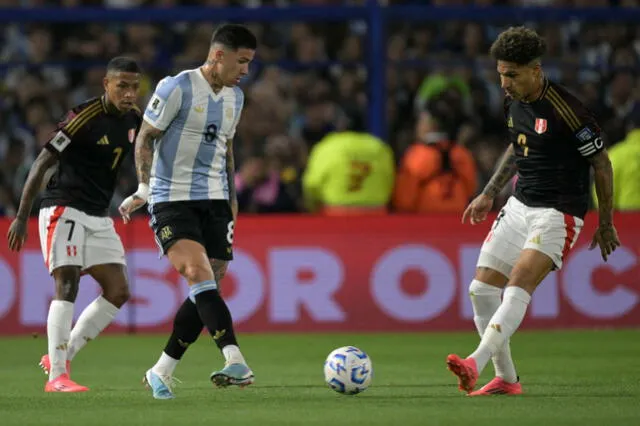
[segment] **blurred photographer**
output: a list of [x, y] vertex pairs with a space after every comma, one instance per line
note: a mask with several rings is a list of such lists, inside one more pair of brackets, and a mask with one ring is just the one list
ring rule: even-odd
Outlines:
[[416, 142], [406, 150], [400, 165], [393, 196], [393, 206], [397, 212], [412, 213], [462, 213], [476, 191], [477, 185], [476, 165], [471, 153], [468, 149], [458, 144], [455, 139], [463, 119], [456, 109], [454, 102], [449, 102], [449, 97], [446, 92], [432, 100], [424, 111], [420, 111], [416, 127]]

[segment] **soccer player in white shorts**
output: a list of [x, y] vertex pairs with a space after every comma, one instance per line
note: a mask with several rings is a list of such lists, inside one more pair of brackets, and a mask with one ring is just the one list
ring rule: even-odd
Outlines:
[[[41, 358], [40, 364], [49, 378], [45, 386], [45, 392], [83, 392], [89, 389], [70, 380], [70, 362], [79, 350], [109, 325], [129, 296], [124, 249], [111, 218], [106, 215], [116, 184], [119, 169], [131, 148], [141, 121], [140, 111], [135, 104], [137, 99], [141, 72], [137, 63], [130, 58], [116, 57], [109, 62], [104, 80], [105, 95], [87, 101], [68, 112], [55, 133], [33, 164], [23, 190], [17, 218], [11, 224], [8, 235], [10, 249], [20, 251], [27, 236], [28, 217], [47, 170], [56, 167], [48, 182], [41, 201], [39, 217], [39, 234], [45, 264], [55, 281], [56, 289], [47, 319], [48, 353]], [[91, 275], [102, 288], [103, 294], [94, 300], [82, 313], [72, 330], [73, 314], [80, 276], [85, 273]]]
[[[578, 238], [588, 206], [589, 196], [589, 174], [593, 168], [598, 197], [600, 222], [593, 238], [591, 248], [599, 244], [604, 261], [620, 245], [612, 218], [613, 180], [611, 165], [600, 134], [600, 129], [594, 117], [578, 100], [563, 87], [545, 78], [540, 61], [546, 49], [545, 41], [532, 30], [519, 27], [505, 30], [491, 46], [491, 54], [497, 61], [497, 68], [506, 97], [504, 109], [510, 144], [493, 177], [480, 195], [471, 202], [463, 215], [463, 223], [468, 216], [472, 225], [485, 220], [495, 197], [517, 172], [518, 176], [515, 193], [498, 215], [481, 249], [475, 277], [469, 288], [474, 314], [474, 321], [481, 339], [477, 349], [465, 359], [451, 353], [447, 358], [447, 366], [458, 378], [459, 388], [471, 396], [507, 394], [512, 395], [523, 392], [511, 355], [509, 339], [521, 324], [534, 291], [549, 272], [560, 268], [567, 254]], [[489, 360], [493, 361], [496, 377], [480, 389], [474, 391], [477, 379]]]

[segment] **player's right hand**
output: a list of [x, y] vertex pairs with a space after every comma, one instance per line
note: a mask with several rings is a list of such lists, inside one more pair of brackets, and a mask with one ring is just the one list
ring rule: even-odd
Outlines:
[[613, 224], [601, 224], [595, 232], [591, 243], [588, 250], [593, 250], [596, 246], [600, 247], [603, 260], [606, 262], [608, 257], [621, 245], [617, 232]]
[[123, 201], [119, 207], [119, 211], [123, 219], [123, 221], [126, 225], [130, 220], [130, 216], [133, 212], [146, 204], [149, 194], [149, 189], [148, 185], [144, 184], [139, 184], [138, 190], [133, 194], [128, 197]]
[[465, 210], [462, 217], [462, 223], [464, 224], [468, 216], [470, 219], [470, 223], [474, 225], [481, 222], [485, 220], [487, 216], [493, 205], [493, 198], [489, 197], [490, 196], [484, 194], [480, 194], [471, 202]]
[[27, 230], [27, 221], [23, 219], [17, 218], [12, 221], [8, 231], [7, 236], [10, 251], [20, 251], [22, 247], [23, 247], [28, 235]]

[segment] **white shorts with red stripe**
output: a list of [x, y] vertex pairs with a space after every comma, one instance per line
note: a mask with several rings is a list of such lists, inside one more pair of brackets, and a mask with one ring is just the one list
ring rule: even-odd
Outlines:
[[560, 269], [567, 254], [576, 241], [583, 224], [583, 220], [552, 208], [528, 207], [512, 195], [493, 223], [491, 230], [484, 241], [478, 261], [477, 266], [490, 268], [496, 270], [509, 277], [523, 249], [532, 249], [542, 252], [551, 258], [556, 269]]
[[113, 220], [109, 217], [102, 217], [92, 216], [71, 207], [55, 206], [41, 209], [39, 213], [39, 231], [42, 253], [47, 267], [50, 273], [55, 269], [62, 266], [78, 266], [85, 270], [95, 265], [115, 263], [120, 264], [126, 264], [124, 248], [120, 239], [115, 230]]

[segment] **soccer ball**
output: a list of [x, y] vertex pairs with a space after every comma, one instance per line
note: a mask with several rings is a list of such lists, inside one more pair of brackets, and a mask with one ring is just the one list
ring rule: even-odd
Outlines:
[[345, 346], [334, 350], [328, 356], [324, 365], [324, 373], [325, 381], [329, 387], [339, 393], [350, 395], [357, 394], [367, 389], [371, 383], [373, 372], [371, 360], [365, 352], [353, 346]]

